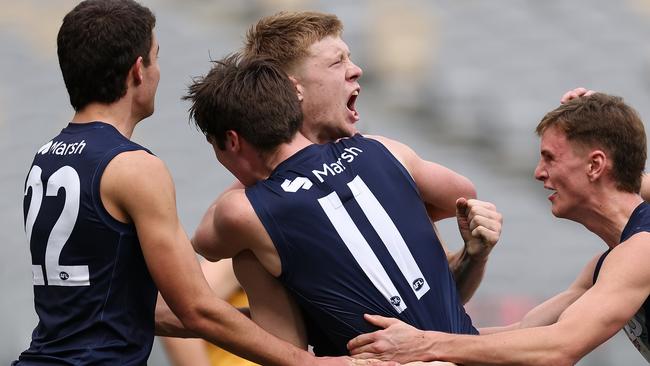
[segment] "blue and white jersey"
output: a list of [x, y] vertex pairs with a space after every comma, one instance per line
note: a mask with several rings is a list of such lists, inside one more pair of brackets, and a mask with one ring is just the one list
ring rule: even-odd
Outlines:
[[364, 313], [398, 318], [420, 329], [469, 334], [477, 334], [459, 299], [445, 253], [433, 229], [418, 191], [409, 173], [380, 142], [357, 135], [334, 143], [308, 146], [277, 166], [268, 179], [246, 189], [247, 196], [274, 243], [281, 260], [282, 272], [279, 279], [291, 292], [303, 310], [308, 330], [309, 341], [317, 355], [347, 355], [346, 343], [353, 337], [376, 329], [363, 319]]
[[[650, 341], [648, 327], [648, 320], [650, 320], [650, 296], [644, 303], [634, 316], [624, 327], [624, 331], [633, 344], [646, 360], [650, 363]], [[635, 208], [621, 235], [620, 243], [622, 243], [627, 240], [632, 236], [640, 232], [650, 232], [650, 204], [644, 202]], [[604, 260], [611, 250], [611, 248], [601, 256], [598, 262], [595, 270], [593, 283], [596, 282], [600, 269]]]
[[30, 347], [20, 355], [18, 365], [144, 365], [150, 353], [154, 334], [154, 313], [157, 291], [146, 266], [134, 226], [125, 224], [113, 219], [102, 204], [100, 196], [100, 181], [105, 168], [116, 155], [122, 152], [145, 149], [126, 138], [110, 125], [99, 121], [85, 124], [70, 124], [57, 136], [38, 150], [26, 180], [24, 194], [25, 228], [31, 251], [35, 307], [39, 322], [33, 332]]

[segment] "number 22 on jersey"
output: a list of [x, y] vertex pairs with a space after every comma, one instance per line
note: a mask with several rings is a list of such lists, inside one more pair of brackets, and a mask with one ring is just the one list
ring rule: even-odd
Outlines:
[[44, 196], [58, 196], [60, 188], [65, 189], [65, 201], [63, 209], [50, 232], [45, 247], [45, 264], [32, 264], [33, 285], [45, 285], [54, 286], [90, 286], [88, 265], [61, 265], [59, 261], [61, 253], [71, 234], [78, 216], [80, 200], [80, 180], [76, 170], [69, 166], [63, 166], [51, 175], [44, 188], [41, 177], [42, 169], [35, 164], [30, 171], [27, 180], [24, 195], [26, 196], [31, 187], [32, 194], [25, 222], [25, 229], [28, 241], [32, 241], [32, 230], [42, 206]]

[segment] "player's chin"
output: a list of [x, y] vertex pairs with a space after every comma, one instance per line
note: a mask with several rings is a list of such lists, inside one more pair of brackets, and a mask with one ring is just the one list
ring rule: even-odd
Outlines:
[[343, 127], [344, 133], [345, 131], [346, 136], [352, 136], [359, 132], [356, 127], [356, 120], [351, 120], [353, 121], [348, 120], [348, 121]]
[[555, 202], [553, 202], [551, 209], [552, 214], [556, 217], [559, 218], [566, 218], [566, 215], [563, 209]]

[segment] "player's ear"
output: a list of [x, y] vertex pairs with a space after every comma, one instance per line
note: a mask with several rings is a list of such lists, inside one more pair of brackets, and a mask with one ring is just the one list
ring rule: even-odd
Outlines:
[[144, 67], [143, 60], [142, 56], [138, 56], [138, 57], [135, 62], [131, 68], [131, 75], [133, 76], [134, 84], [137, 86], [141, 84], [143, 80], [143, 69]]
[[225, 149], [231, 151], [239, 151], [241, 147], [241, 141], [240, 137], [236, 131], [232, 130], [228, 130], [226, 131], [225, 142]]
[[294, 85], [295, 86], [298, 99], [301, 103], [303, 100], [304, 87], [300, 83], [295, 77], [291, 76], [289, 76], [289, 78]]
[[587, 173], [589, 180], [593, 182], [599, 178], [604, 172], [607, 166], [607, 155], [601, 150], [594, 150], [589, 154], [589, 158], [587, 168]]

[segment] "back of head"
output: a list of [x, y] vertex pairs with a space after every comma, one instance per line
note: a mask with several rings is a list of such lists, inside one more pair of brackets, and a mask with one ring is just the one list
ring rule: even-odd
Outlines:
[[90, 103], [97, 102], [107, 104], [115, 102], [126, 94], [126, 78], [131, 67], [140, 55], [145, 66], [150, 65], [149, 54], [152, 43], [152, 32], [155, 25], [155, 17], [149, 9], [131, 0], [86, 0], [79, 4], [65, 16], [57, 38], [57, 49], [60, 66], [71, 104], [77, 112]]
[[555, 127], [562, 131], [570, 142], [578, 147], [596, 148], [604, 150], [609, 156], [612, 161], [612, 174], [619, 190], [635, 193], [639, 192], [647, 154], [646, 137], [643, 124], [637, 112], [625, 103], [622, 98], [601, 93], [597, 93], [590, 96], [576, 98], [546, 114], [535, 130], [540, 137], [547, 129]]
[[225, 149], [226, 132], [232, 130], [236, 132], [248, 142], [261, 152], [269, 152], [281, 144], [291, 141], [301, 125], [302, 113], [298, 98], [295, 92], [295, 88], [285, 72], [280, 69], [274, 61], [268, 58], [251, 58], [243, 59], [236, 54], [215, 62], [213, 67], [205, 77], [196, 79], [189, 89], [189, 93], [183, 98], [191, 101], [190, 116], [202, 132], [221, 149]]
[[242, 54], [243, 58], [251, 58], [263, 56], [273, 58], [286, 71], [291, 70], [293, 66], [308, 54], [308, 48], [313, 44], [329, 36], [340, 36], [344, 27], [335, 15], [316, 12], [281, 12], [274, 15], [262, 18], [248, 30]]

